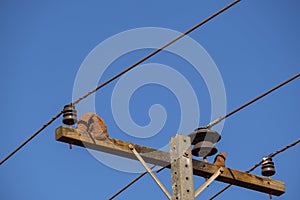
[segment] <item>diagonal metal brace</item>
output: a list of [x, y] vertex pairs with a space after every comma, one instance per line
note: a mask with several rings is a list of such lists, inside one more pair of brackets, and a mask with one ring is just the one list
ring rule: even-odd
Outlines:
[[223, 167], [220, 167], [205, 183], [201, 186], [199, 188], [196, 192], [195, 190], [195, 198], [205, 189], [221, 174], [224, 170], [223, 171]]
[[149, 168], [144, 160], [136, 150], [132, 144], [129, 144], [129, 147], [130, 149], [141, 163], [146, 170], [151, 176], [160, 188], [168, 198], [170, 200], [171, 200], [171, 196], [163, 185], [155, 175], [151, 169]]

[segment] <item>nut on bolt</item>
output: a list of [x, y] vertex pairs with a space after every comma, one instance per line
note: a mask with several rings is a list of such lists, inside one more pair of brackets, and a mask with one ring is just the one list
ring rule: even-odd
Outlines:
[[131, 144], [130, 144], [127, 146], [131, 149], [129, 150], [133, 150], [134, 148], [135, 147]]

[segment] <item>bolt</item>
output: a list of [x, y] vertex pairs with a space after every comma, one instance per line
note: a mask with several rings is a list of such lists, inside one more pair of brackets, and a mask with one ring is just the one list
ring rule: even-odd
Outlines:
[[130, 144], [127, 146], [131, 149], [129, 150], [133, 150], [134, 148], [135, 147], [131, 144]]
[[187, 158], [188, 158], [189, 155], [186, 151], [183, 156]]

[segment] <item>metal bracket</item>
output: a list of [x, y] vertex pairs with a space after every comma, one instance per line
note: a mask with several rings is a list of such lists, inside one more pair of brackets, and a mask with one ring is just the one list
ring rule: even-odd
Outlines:
[[163, 185], [155, 175], [151, 169], [149, 168], [144, 160], [136, 150], [133, 145], [130, 144], [129, 147], [130, 149], [141, 163], [146, 170], [151, 176], [160, 188], [168, 198], [170, 200], [171, 200], [171, 196]]
[[195, 193], [195, 198], [205, 189], [221, 174], [224, 170], [223, 171], [223, 167], [220, 167], [205, 183], [201, 186], [199, 188]]

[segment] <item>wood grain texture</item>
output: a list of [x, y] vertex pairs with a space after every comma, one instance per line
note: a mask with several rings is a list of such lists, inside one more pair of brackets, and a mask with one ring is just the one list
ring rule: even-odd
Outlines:
[[[99, 151], [111, 154], [136, 160], [137, 159], [129, 148], [129, 144], [132, 144], [135, 148], [141, 155], [146, 162], [149, 163], [168, 168], [170, 168], [170, 153], [143, 146], [111, 138], [104, 140], [95, 140], [95, 144], [92, 140], [87, 133], [79, 132], [77, 130], [70, 127], [63, 127], [63, 126], [56, 129], [56, 140], [59, 141]], [[245, 188], [277, 196], [279, 196], [285, 192], [285, 187], [284, 183], [279, 181], [270, 179], [255, 175], [224, 167], [224, 172], [215, 180], [223, 182], [228, 183]], [[207, 178], [213, 175], [217, 171], [219, 167], [212, 164], [193, 159], [193, 171], [194, 175], [201, 176]]]

